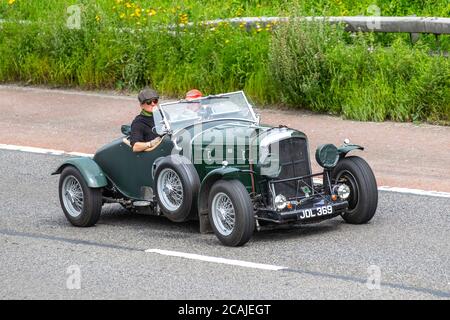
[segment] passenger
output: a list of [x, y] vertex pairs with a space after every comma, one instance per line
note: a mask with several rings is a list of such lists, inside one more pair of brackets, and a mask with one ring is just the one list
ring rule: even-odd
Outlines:
[[[186, 93], [185, 100], [190, 101], [203, 97], [203, 95], [200, 91], [196, 89], [192, 89]], [[200, 102], [196, 103], [191, 101], [187, 107], [187, 109], [192, 111], [196, 113], [198, 115], [197, 113], [201, 110], [201, 104]]]
[[201, 92], [200, 91], [196, 89], [191, 89], [193, 90], [188, 91], [185, 98], [187, 100], [192, 100], [200, 98], [203, 96]]

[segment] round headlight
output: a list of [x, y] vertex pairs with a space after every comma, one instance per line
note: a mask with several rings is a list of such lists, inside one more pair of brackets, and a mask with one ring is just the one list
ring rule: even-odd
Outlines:
[[345, 200], [349, 197], [350, 193], [350, 189], [349, 186], [345, 185], [346, 184], [342, 184], [338, 186], [337, 190], [337, 194], [340, 199]]
[[275, 207], [279, 210], [283, 210], [287, 205], [286, 197], [280, 194], [276, 196], [274, 202]]
[[328, 169], [335, 167], [339, 159], [339, 155], [338, 150], [336, 146], [332, 144], [326, 144], [319, 146], [316, 150], [316, 160], [320, 166], [321, 166]]

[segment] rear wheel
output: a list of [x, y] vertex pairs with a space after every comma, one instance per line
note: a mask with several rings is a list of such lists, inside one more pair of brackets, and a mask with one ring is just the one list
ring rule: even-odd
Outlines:
[[240, 246], [249, 241], [253, 234], [255, 226], [255, 221], [251, 199], [244, 185], [239, 180], [218, 180], [212, 187], [210, 192], [208, 201], [209, 219], [215, 234], [224, 245], [231, 246]]
[[102, 194], [100, 189], [89, 188], [81, 174], [75, 167], [69, 166], [62, 171], [59, 182], [59, 195], [60, 203], [66, 217], [72, 225], [80, 227], [90, 227], [96, 224], [100, 216], [102, 205]]
[[173, 155], [162, 160], [158, 165], [155, 172], [155, 178], [156, 196], [161, 210], [168, 219], [175, 222], [182, 222], [187, 220], [196, 213], [196, 201], [200, 183], [198, 176], [193, 165], [186, 159], [177, 155]]
[[333, 177], [337, 183], [341, 183], [347, 185], [350, 190], [350, 194], [347, 200], [349, 204], [348, 208], [342, 216], [345, 221], [352, 224], [361, 224], [366, 223], [372, 219], [376, 211], [378, 200], [378, 193], [376, 179], [370, 167], [364, 159], [356, 156], [352, 156], [341, 159], [333, 170]]

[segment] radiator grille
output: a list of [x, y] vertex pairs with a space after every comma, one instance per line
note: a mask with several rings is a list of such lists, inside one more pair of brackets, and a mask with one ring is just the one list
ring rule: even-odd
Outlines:
[[[279, 152], [280, 166], [281, 170], [277, 179], [285, 179], [303, 176], [311, 174], [308, 151], [306, 139], [300, 138], [289, 138], [291, 139], [286, 139], [279, 142]], [[275, 188], [276, 194], [282, 194], [288, 198], [305, 195], [300, 188], [306, 185], [300, 182], [299, 185], [296, 180], [291, 182], [288, 182], [275, 184]], [[312, 182], [311, 177], [303, 180], [306, 183], [311, 186]]]

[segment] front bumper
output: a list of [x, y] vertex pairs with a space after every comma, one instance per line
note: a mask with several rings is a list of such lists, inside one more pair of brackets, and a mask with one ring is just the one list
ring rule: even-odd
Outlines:
[[257, 220], [270, 222], [278, 224], [282, 224], [296, 222], [296, 223], [305, 224], [317, 222], [329, 219], [337, 216], [343, 214], [348, 207], [348, 201], [333, 201], [325, 199], [321, 199], [319, 200], [313, 201], [294, 208], [290, 210], [286, 209], [279, 211], [271, 209], [259, 208], [256, 212], [256, 218]]

